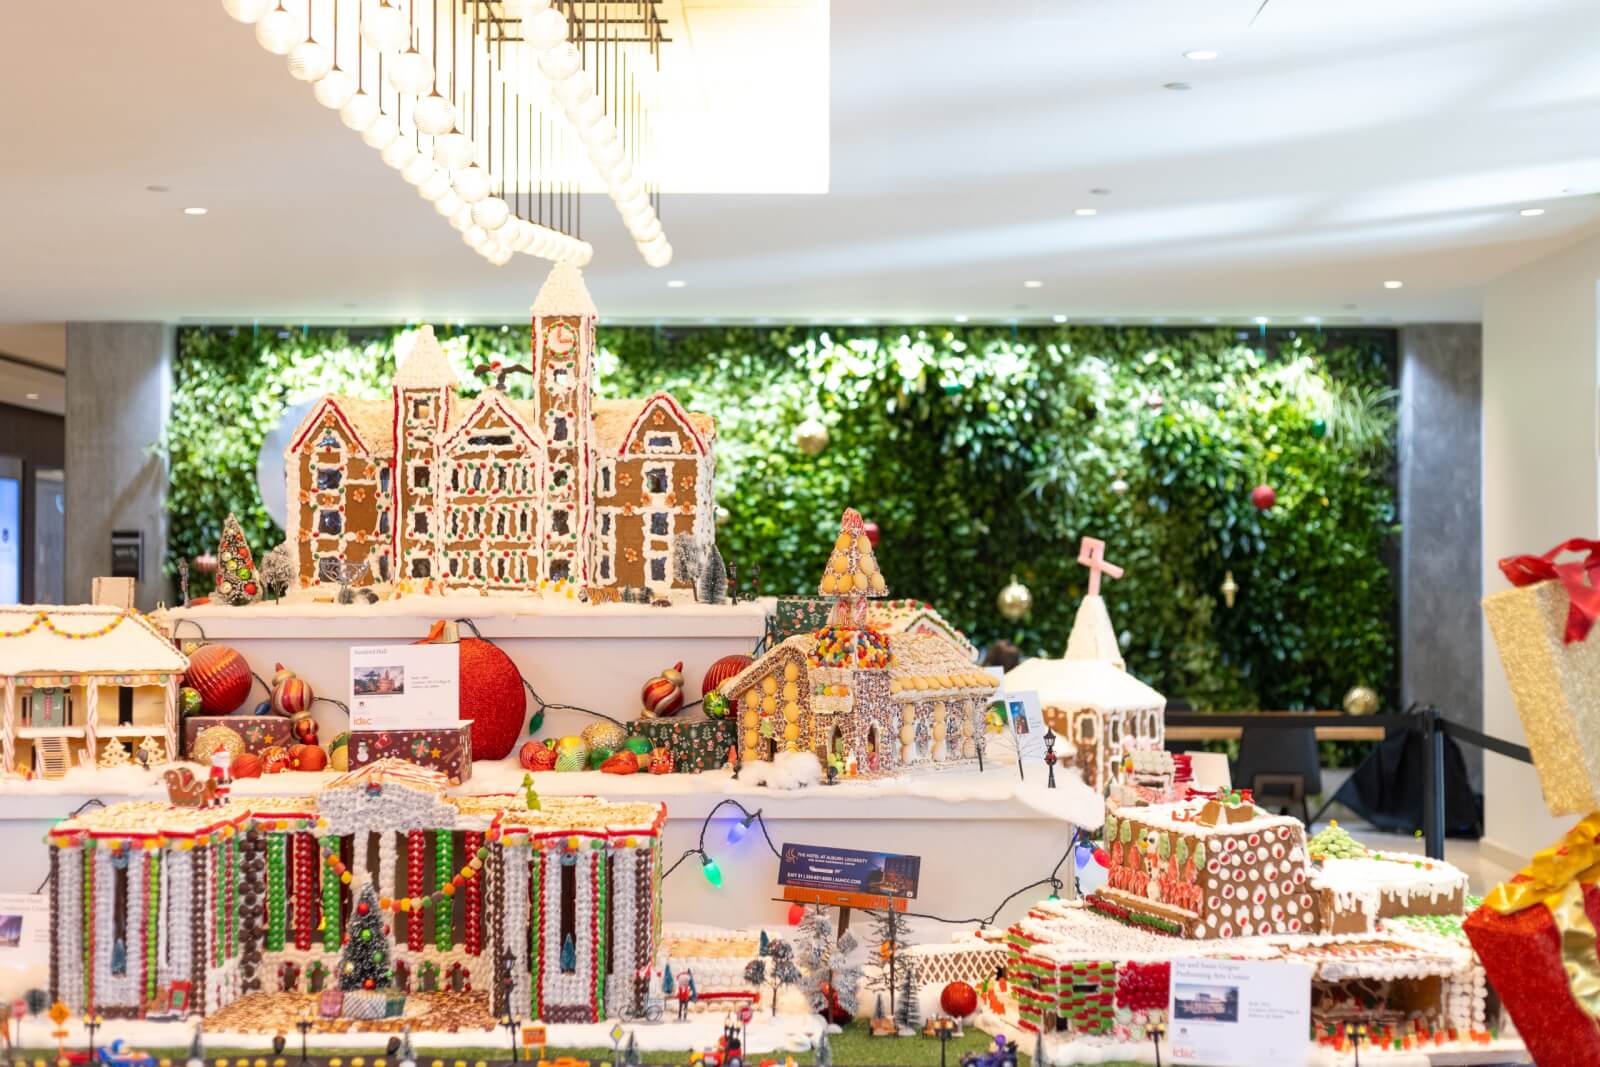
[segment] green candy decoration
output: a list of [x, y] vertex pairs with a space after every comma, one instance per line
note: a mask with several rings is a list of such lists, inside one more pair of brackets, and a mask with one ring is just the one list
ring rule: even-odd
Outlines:
[[1124, 821], [1120, 823], [1119, 834], [1120, 843], [1127, 845], [1132, 841], [1132, 827], [1129, 822]]
[[598, 770], [603, 762], [614, 754], [612, 749], [607, 748], [603, 746], [599, 746], [591, 749], [588, 759], [590, 769], [594, 770]]
[[1156, 833], [1156, 847], [1158, 857], [1163, 861], [1167, 860], [1170, 855], [1170, 841], [1168, 836], [1165, 832]]
[[727, 716], [730, 706], [728, 697], [721, 692], [715, 690], [702, 696], [702, 708], [708, 718], [713, 719], [721, 719]]
[[1189, 846], [1187, 838], [1180, 836], [1177, 839], [1177, 860], [1180, 865], [1185, 864], [1189, 856]]
[[1204, 843], [1200, 841], [1195, 841], [1193, 848], [1193, 855], [1195, 866], [1203, 866], [1206, 861], [1206, 851]]
[[1104, 839], [1108, 842], [1116, 840], [1118, 831], [1119, 822], [1115, 815], [1107, 814], [1104, 826]]

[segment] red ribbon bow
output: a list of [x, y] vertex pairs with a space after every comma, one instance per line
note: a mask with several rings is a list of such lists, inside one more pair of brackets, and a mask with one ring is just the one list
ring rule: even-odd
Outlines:
[[[1497, 565], [1514, 586], [1523, 587], [1554, 579], [1561, 581], [1569, 596], [1569, 610], [1565, 628], [1564, 643], [1584, 640], [1600, 614], [1600, 589], [1596, 575], [1600, 570], [1600, 541], [1575, 538], [1564, 542], [1542, 555], [1526, 555], [1503, 558]], [[1556, 557], [1566, 552], [1588, 553], [1581, 562], [1555, 562]]]

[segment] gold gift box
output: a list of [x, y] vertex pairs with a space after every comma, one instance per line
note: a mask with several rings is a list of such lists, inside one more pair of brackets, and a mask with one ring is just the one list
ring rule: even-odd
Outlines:
[[1570, 596], [1559, 581], [1551, 580], [1494, 593], [1483, 600], [1484, 611], [1505, 671], [1541, 784], [1547, 806], [1553, 815], [1585, 814], [1600, 809], [1600, 628], [1581, 641], [1564, 643]]

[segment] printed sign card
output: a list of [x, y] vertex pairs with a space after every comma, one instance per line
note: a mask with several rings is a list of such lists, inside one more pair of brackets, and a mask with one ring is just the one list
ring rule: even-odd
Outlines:
[[449, 729], [459, 725], [459, 647], [454, 643], [359, 646], [350, 647], [350, 710], [352, 731], [408, 729]]
[[1308, 1062], [1307, 1034], [1310, 1030], [1310, 967], [1282, 962], [1179, 958], [1172, 961], [1169, 998], [1168, 1040], [1173, 1063], [1210, 1064], [1226, 1063], [1238, 1067], [1301, 1067]]
[[779, 878], [786, 899], [800, 902], [877, 909], [888, 907], [904, 910], [907, 901], [916, 897], [920, 872], [920, 857], [908, 855], [786, 843], [781, 850]]

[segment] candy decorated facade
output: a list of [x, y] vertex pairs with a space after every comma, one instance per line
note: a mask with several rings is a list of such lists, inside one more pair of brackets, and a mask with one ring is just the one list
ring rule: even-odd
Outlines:
[[485, 1012], [584, 1023], [626, 1011], [641, 1011], [661, 925], [661, 833], [666, 808], [654, 802], [612, 802], [586, 797], [545, 799], [540, 810], [527, 810], [522, 796], [446, 797], [442, 775], [388, 759], [334, 778], [316, 796], [236, 799], [214, 808], [178, 808], [163, 802], [132, 801], [83, 812], [51, 830], [50, 994], [74, 1011], [137, 1018], [181, 988], [193, 1010], [210, 1015], [254, 990], [309, 989], [336, 966], [358, 888], [372, 879], [393, 931], [396, 968], [412, 991], [448, 989], [481, 993]]
[[780, 751], [810, 751], [826, 764], [830, 757], [859, 775], [886, 775], [905, 769], [977, 762], [982, 757], [987, 707], [997, 688], [994, 678], [979, 668], [944, 634], [922, 630], [890, 632], [877, 626], [867, 598], [884, 596], [888, 590], [859, 513], [848, 508], [818, 588], [822, 596], [837, 599], [828, 624], [783, 640], [721, 686], [736, 717], [743, 759], [769, 759]]
[[[576, 267], [557, 265], [533, 303], [531, 368], [483, 367], [495, 380], [476, 397], [468, 397], [430, 327], [421, 328], [397, 370], [387, 400], [329, 396], [316, 403], [293, 435], [285, 456], [292, 545], [301, 585], [337, 581], [342, 565], [366, 563], [361, 583], [392, 583], [411, 591], [450, 590], [519, 593], [572, 585], [598, 599], [614, 599], [626, 587], [674, 588], [680, 536], [701, 544], [714, 538], [715, 420], [686, 410], [666, 392], [640, 400], [598, 400], [593, 397], [596, 311]], [[503, 392], [503, 380], [520, 369], [532, 377], [531, 399], [511, 398]]]

